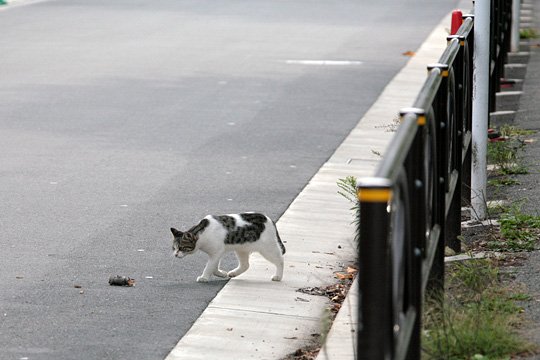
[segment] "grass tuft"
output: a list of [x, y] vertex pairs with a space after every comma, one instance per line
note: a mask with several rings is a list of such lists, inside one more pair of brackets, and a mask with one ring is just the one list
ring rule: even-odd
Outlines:
[[444, 295], [440, 295], [427, 301], [424, 317], [424, 329], [422, 343], [425, 357], [429, 359], [495, 359], [508, 358], [513, 354], [531, 350], [531, 347], [518, 336], [515, 331], [521, 308], [515, 304], [516, 298], [522, 299], [524, 294], [512, 294], [500, 285], [498, 269], [488, 260], [469, 260], [460, 264], [453, 265], [449, 270], [449, 277], [448, 286], [451, 291], [446, 291]]
[[525, 130], [514, 126], [504, 125], [499, 128], [498, 130], [502, 138], [507, 139], [504, 141], [492, 142], [488, 143], [488, 162], [497, 166], [501, 175], [509, 175], [528, 174], [528, 169], [523, 163], [523, 158], [522, 154], [525, 146], [525, 142], [521, 137], [536, 133], [532, 130]]
[[523, 39], [534, 39], [539, 37], [538, 34], [538, 33], [535, 29], [531, 28], [520, 29], [520, 38]]

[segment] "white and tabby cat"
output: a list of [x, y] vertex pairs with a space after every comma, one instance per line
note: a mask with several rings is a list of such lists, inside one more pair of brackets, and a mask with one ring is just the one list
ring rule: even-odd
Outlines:
[[[208, 254], [209, 258], [202, 275], [197, 278], [197, 282], [207, 282], [212, 274], [219, 277], [235, 277], [246, 271], [249, 267], [249, 257], [252, 252], [257, 251], [266, 259], [276, 266], [276, 271], [272, 281], [281, 281], [283, 274], [285, 248], [280, 238], [274, 222], [264, 214], [256, 213], [243, 213], [217, 216], [209, 215], [204, 218], [196, 225], [185, 232], [170, 228], [174, 237], [173, 244], [174, 255], [180, 258], [200, 250]], [[229, 251], [235, 251], [239, 263], [238, 267], [227, 273], [219, 268], [220, 260], [224, 253]]]

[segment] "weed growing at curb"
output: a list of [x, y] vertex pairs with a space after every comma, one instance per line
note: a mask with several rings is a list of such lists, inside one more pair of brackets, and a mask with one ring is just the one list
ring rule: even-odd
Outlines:
[[[338, 179], [337, 183], [338, 189], [337, 193], [342, 196], [349, 201], [353, 205], [350, 209], [352, 213], [353, 219], [352, 224], [354, 224], [356, 228], [358, 228], [360, 219], [360, 205], [357, 196], [357, 178], [353, 176], [347, 176], [346, 178]], [[356, 238], [357, 244], [359, 246], [358, 238]]]
[[519, 181], [507, 175], [502, 175], [502, 176], [488, 180], [488, 185], [493, 186], [497, 188], [505, 186], [520, 185]]
[[505, 175], [511, 175], [524, 174], [528, 173], [527, 168], [522, 164], [522, 160], [520, 152], [524, 145], [522, 141], [518, 139], [510, 138], [508, 140], [504, 141], [488, 143], [488, 159], [489, 163], [496, 165], [500, 172]]
[[510, 355], [527, 351], [531, 351], [531, 346], [519, 338], [515, 331], [518, 323], [521, 310], [514, 302], [523, 299], [523, 294], [513, 294], [501, 284], [498, 269], [488, 260], [469, 260], [462, 263], [449, 265], [447, 270], [448, 278], [446, 294], [427, 300], [424, 313], [423, 350], [426, 359], [482, 359], [509, 358]]
[[499, 129], [500, 134], [504, 137], [508, 137], [525, 136], [534, 134], [537, 131], [533, 130], [529, 130], [520, 128], [516, 126], [505, 124], [507, 125], [502, 125]]
[[338, 189], [339, 187], [338, 193], [350, 202], [355, 205], [350, 209], [354, 211], [358, 206], [358, 202], [356, 193], [357, 181], [356, 177], [352, 176], [347, 176], [346, 178], [338, 179], [337, 183]]
[[523, 39], [534, 39], [539, 37], [538, 34], [538, 33], [535, 29], [531, 28], [520, 29], [520, 38]]
[[488, 143], [488, 162], [496, 166], [497, 169], [502, 176], [500, 184], [512, 184], [512, 180], [506, 175], [528, 174], [528, 169], [523, 163], [523, 158], [522, 154], [525, 142], [521, 137], [536, 133], [534, 131], [521, 129], [515, 126], [503, 125], [498, 130], [503, 141], [492, 142]]
[[540, 236], [540, 216], [526, 214], [521, 211], [521, 203], [517, 202], [510, 205], [503, 205], [497, 204], [493, 207], [489, 207], [490, 218], [496, 215], [496, 220], [489, 221], [487, 224], [465, 229], [462, 237], [462, 241], [467, 249], [471, 251], [480, 251], [515, 252], [529, 252], [537, 249]]
[[516, 252], [523, 251], [531, 251], [535, 250], [537, 241], [540, 235], [540, 216], [535, 216], [526, 214], [521, 211], [519, 204], [515, 204], [506, 211], [500, 215], [499, 221], [502, 238], [501, 240], [491, 242], [488, 246], [494, 250]]

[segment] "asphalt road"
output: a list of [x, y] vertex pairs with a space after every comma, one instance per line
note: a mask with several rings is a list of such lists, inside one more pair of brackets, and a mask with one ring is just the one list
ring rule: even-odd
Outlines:
[[[225, 283], [218, 280], [203, 285], [195, 282], [206, 260], [203, 253], [180, 260], [172, 258], [170, 227], [188, 228], [205, 215], [257, 210], [277, 219], [366, 111], [390, 79], [409, 59], [401, 54], [415, 49], [457, 1], [429, 0], [358, 1], [162, 0], [49, 0], [25, 4], [23, 0], [0, 10], [0, 359], [163, 359]], [[133, 288], [109, 287], [108, 276], [118, 274], [137, 279]], [[227, 257], [225, 267], [234, 267], [234, 258]]]

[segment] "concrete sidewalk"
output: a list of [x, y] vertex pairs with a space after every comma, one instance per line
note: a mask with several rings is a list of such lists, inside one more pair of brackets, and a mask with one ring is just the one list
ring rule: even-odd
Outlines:
[[[359, 177], [372, 175], [376, 166], [394, 133], [387, 129], [397, 120], [399, 109], [411, 106], [426, 78], [427, 64], [436, 62], [445, 48], [450, 20], [450, 13], [440, 23], [417, 52], [388, 85], [375, 103], [329, 160], [310, 181], [277, 223], [282, 238], [286, 243], [287, 250], [284, 280], [278, 283], [270, 281], [273, 269], [269, 263], [260, 257], [252, 255], [252, 269], [239, 277], [230, 280], [168, 356], [166, 360], [187, 359], [280, 359], [300, 348], [313, 342], [313, 334], [321, 333], [321, 319], [324, 309], [329, 305], [325, 297], [297, 293], [298, 288], [326, 286], [336, 282], [334, 273], [355, 260], [354, 228], [351, 224], [352, 218], [347, 201], [337, 194], [337, 180], [350, 175]], [[325, 346], [319, 354], [318, 359], [353, 359], [356, 322], [357, 292], [355, 283], [334, 323]], [[468, 9], [469, 1], [462, 9]]]

